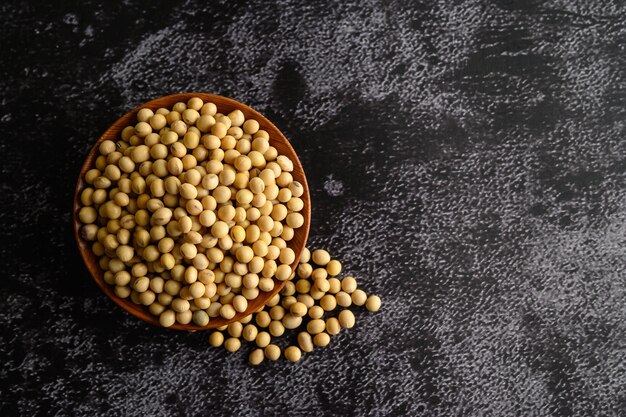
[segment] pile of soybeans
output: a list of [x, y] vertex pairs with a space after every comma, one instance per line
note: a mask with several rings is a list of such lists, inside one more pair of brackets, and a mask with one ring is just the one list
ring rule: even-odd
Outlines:
[[[292, 178], [294, 163], [270, 144], [268, 132], [260, 128], [258, 121], [246, 118], [239, 109], [223, 115], [214, 104], [195, 97], [186, 102], [178, 102], [170, 109], [160, 108], [155, 111], [145, 108], [138, 111], [136, 124], [123, 129], [118, 140], [104, 140], [99, 146], [95, 166], [84, 174], [86, 185], [80, 196], [81, 207], [78, 213], [81, 237], [91, 243], [91, 250], [98, 259], [106, 283], [113, 286], [115, 295], [144, 306], [167, 328], [175, 323], [205, 326], [214, 318], [232, 319], [247, 310], [249, 301], [273, 290], [277, 280], [286, 284], [262, 309], [212, 333], [209, 342], [214, 346], [222, 345], [230, 352], [239, 350], [242, 338], [257, 345], [248, 358], [252, 364], [280, 358], [281, 350], [271, 339], [293, 329], [306, 328], [297, 336], [297, 344], [286, 348], [283, 355], [292, 362], [298, 361], [302, 353], [328, 345], [331, 337], [354, 326], [355, 316], [347, 307], [364, 305], [371, 312], [379, 311], [380, 297], [365, 295], [353, 277], [337, 278], [343, 268], [324, 250], [304, 250], [296, 272], [290, 269], [297, 256], [289, 246], [297, 230], [304, 225], [303, 185]], [[337, 307], [344, 308], [336, 317], [329, 317]]]

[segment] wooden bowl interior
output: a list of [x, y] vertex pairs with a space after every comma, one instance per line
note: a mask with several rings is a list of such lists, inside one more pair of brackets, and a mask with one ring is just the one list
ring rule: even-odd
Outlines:
[[[309, 190], [303, 168], [294, 150], [287, 139], [277, 127], [257, 111], [232, 99], [217, 95], [202, 93], [184, 93], [164, 96], [148, 102], [132, 110], [120, 118], [108, 129], [104, 133], [93, 146], [83, 165], [77, 182], [73, 206], [73, 215], [74, 231], [79, 250], [87, 268], [97, 285], [113, 302], [132, 315], [151, 324], [159, 326], [158, 318], [149, 313], [146, 307], [134, 304], [130, 299], [122, 299], [115, 295], [113, 287], [105, 282], [103, 272], [99, 266], [98, 259], [91, 250], [91, 245], [80, 236], [80, 222], [78, 218], [78, 212], [81, 206], [80, 201], [80, 194], [87, 185], [84, 180], [84, 174], [90, 169], [94, 167], [99, 145], [104, 140], [119, 140], [121, 131], [127, 126], [136, 124], [136, 113], [143, 108], [154, 110], [163, 107], [170, 109], [177, 102], [186, 102], [193, 97], [199, 97], [205, 102], [212, 102], [216, 104], [219, 112], [226, 114], [236, 109], [241, 110], [247, 119], [251, 118], [258, 121], [261, 129], [267, 130], [270, 137], [270, 144], [276, 148], [279, 154], [286, 155], [293, 161], [294, 167], [292, 174], [294, 180], [299, 181], [303, 186], [304, 192], [301, 198], [305, 205], [301, 212], [305, 220], [303, 226], [295, 230], [294, 238], [287, 245], [293, 249], [296, 255], [296, 261], [290, 266], [294, 270], [305, 247], [309, 232], [311, 212]], [[176, 323], [170, 329], [193, 331], [215, 328], [237, 321], [250, 314], [260, 309], [276, 294], [284, 287], [286, 281], [279, 281], [274, 278], [275, 284], [274, 289], [269, 292], [260, 292], [259, 297], [249, 302], [247, 310], [241, 313], [237, 313], [233, 319], [211, 318], [207, 326], [201, 327], [191, 323], [187, 325]]]

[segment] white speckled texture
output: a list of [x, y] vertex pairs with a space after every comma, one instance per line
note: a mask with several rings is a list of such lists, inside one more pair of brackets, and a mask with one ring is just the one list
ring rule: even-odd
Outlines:
[[[347, 1], [341, 2], [212, 2], [99, 4], [93, 1], [61, 6], [7, 3], [0, 6], [3, 59], [0, 63], [2, 186], [2, 276], [0, 287], [0, 416], [145, 416], [264, 415], [556, 416], [625, 415], [626, 374], [626, 177], [626, 61], [625, 57], [626, 7], [618, 2], [560, 1]], [[245, 362], [249, 347], [235, 355], [209, 348], [206, 334], [182, 334], [149, 327], [116, 309], [92, 284], [76, 252], [70, 226], [71, 192], [83, 157], [101, 132], [126, 110], [148, 99], [178, 91], [201, 91], [227, 95], [252, 105], [274, 121], [292, 141], [308, 174], [314, 206], [310, 244], [329, 248], [370, 292], [381, 294], [384, 310], [374, 315], [357, 311], [357, 326], [292, 366], [284, 361], [252, 368]]]

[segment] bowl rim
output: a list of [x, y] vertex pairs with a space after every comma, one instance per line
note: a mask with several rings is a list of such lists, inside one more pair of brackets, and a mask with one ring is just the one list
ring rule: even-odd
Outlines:
[[[303, 215], [305, 220], [302, 226], [294, 231], [294, 238], [289, 242], [294, 242], [297, 236], [301, 235], [302, 247], [296, 253], [295, 261], [290, 265], [293, 272], [296, 268], [309, 236], [311, 216], [310, 194], [305, 172], [297, 154], [284, 134], [265, 116], [250, 106], [228, 97], [209, 93], [190, 92], [186, 93], [177, 93], [159, 97], [138, 105], [119, 118], [104, 131], [95, 142], [83, 162], [76, 182], [73, 203], [73, 227], [75, 240], [82, 259], [92, 279], [96, 284], [107, 296], [111, 300], [124, 311], [141, 320], [163, 329], [159, 322], [158, 317], [151, 314], [145, 306], [134, 304], [129, 298], [123, 299], [115, 295], [112, 285], [107, 284], [103, 277], [104, 273], [100, 268], [97, 257], [91, 250], [91, 244], [83, 239], [80, 234], [81, 223], [78, 218], [78, 213], [82, 205], [80, 199], [81, 194], [87, 184], [84, 180], [85, 173], [92, 168], [98, 155], [100, 143], [107, 139], [111, 139], [110, 135], [116, 138], [124, 127], [131, 125], [130, 121], [135, 117], [138, 111], [144, 108], [155, 110], [160, 107], [170, 107], [177, 102], [186, 102], [193, 97], [199, 97], [205, 102], [215, 102], [220, 112], [218, 102], [243, 111], [259, 122], [262, 127], [268, 127], [274, 130], [278, 138], [270, 138], [270, 143], [280, 142], [291, 153], [290, 158], [295, 165], [292, 174], [297, 173], [302, 178], [295, 179], [303, 185], [304, 191], [301, 197], [304, 203]], [[193, 331], [214, 329], [239, 320], [260, 310], [285, 286], [287, 281], [280, 281], [273, 277], [275, 284], [273, 290], [265, 293], [266, 299], [260, 307], [252, 308], [250, 304], [246, 312], [238, 313], [230, 320], [219, 318], [210, 320], [208, 325], [203, 327], [190, 323], [186, 325], [176, 323], [166, 329]]]

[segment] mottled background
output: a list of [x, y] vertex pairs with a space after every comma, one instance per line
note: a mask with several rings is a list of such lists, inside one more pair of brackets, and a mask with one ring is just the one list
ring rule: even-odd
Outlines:
[[[0, 6], [0, 115], [2, 274], [0, 281], [0, 416], [212, 416], [225, 415], [598, 416], [626, 414], [626, 5], [616, 1], [347, 1], [326, 3], [289, 1], [167, 2], [3, 2]], [[71, 196], [81, 162], [100, 133], [129, 108], [160, 95], [186, 91], [212, 92], [233, 97], [262, 111], [284, 131], [301, 156], [314, 199], [311, 244], [329, 248], [360, 280], [365, 290], [381, 294], [385, 308], [377, 315], [357, 313], [357, 326], [294, 366], [283, 361], [254, 368], [246, 364], [247, 349], [234, 355], [208, 347], [206, 334], [182, 334], [150, 327], [117, 309], [92, 283], [77, 253], [70, 228]]]

